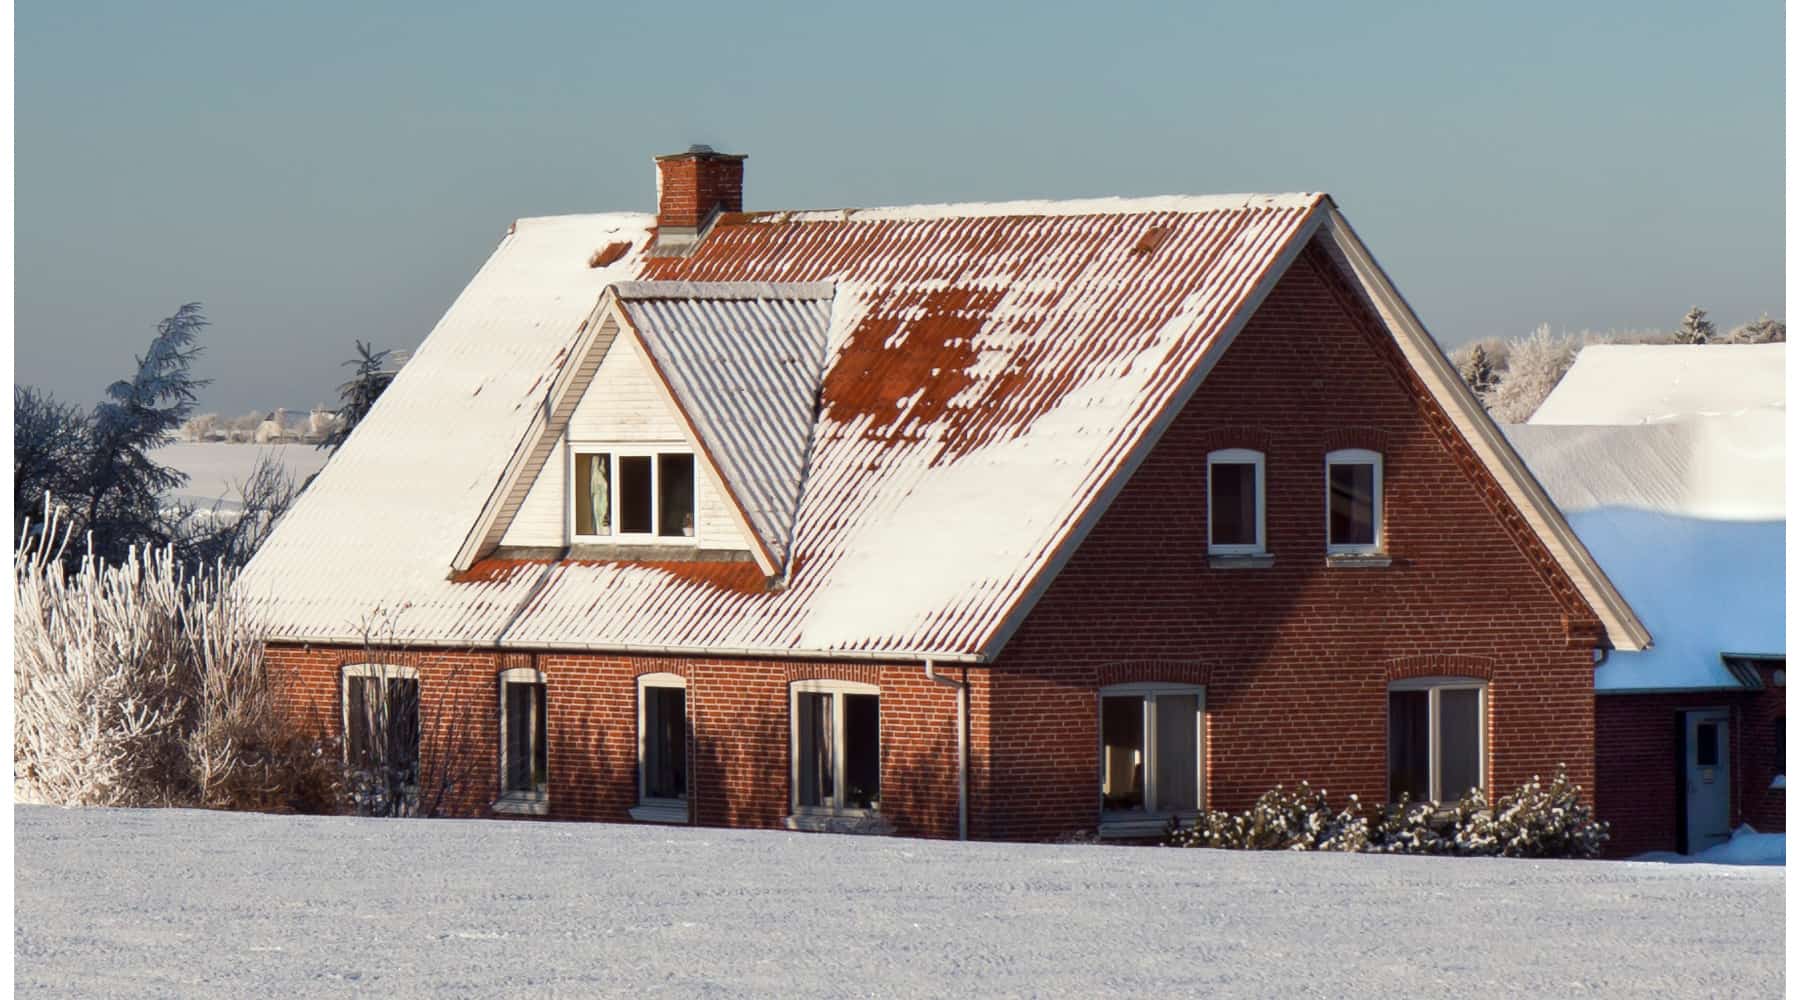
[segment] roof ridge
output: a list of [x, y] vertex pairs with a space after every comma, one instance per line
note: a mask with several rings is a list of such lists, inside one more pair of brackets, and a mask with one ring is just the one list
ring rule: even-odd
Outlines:
[[1111, 196], [1068, 199], [1030, 199], [993, 202], [954, 202], [806, 210], [773, 210], [742, 213], [738, 218], [753, 223], [852, 221], [905, 221], [962, 218], [1103, 215], [1173, 213], [1186, 214], [1263, 209], [1291, 210], [1310, 207], [1331, 197], [1324, 192], [1286, 192], [1201, 195], [1183, 194], [1127, 197]]
[[742, 300], [806, 300], [831, 299], [835, 293], [835, 284], [830, 282], [703, 281], [628, 280], [613, 282], [608, 288], [620, 298], [630, 300], [685, 299]]

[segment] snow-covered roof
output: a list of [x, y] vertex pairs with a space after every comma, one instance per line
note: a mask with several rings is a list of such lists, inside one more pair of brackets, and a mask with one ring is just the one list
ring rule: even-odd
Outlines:
[[[357, 641], [362, 620], [380, 608], [384, 641], [424, 644], [788, 655], [991, 658], [1287, 265], [1314, 236], [1323, 233], [1401, 339], [1402, 350], [1623, 647], [1643, 642], [1642, 629], [1584, 552], [1323, 194], [724, 215], [684, 257], [647, 253], [647, 215], [521, 220], [249, 567], [241, 586], [264, 606], [276, 639]], [[540, 458], [552, 411], [569, 400], [609, 308], [640, 338], [739, 508], [784, 572], [769, 580], [766, 563], [482, 558], [522, 470]], [[817, 385], [801, 427], [801, 390]], [[740, 379], [725, 366], [769, 369]], [[806, 367], [817, 343], [823, 376]], [[797, 478], [793, 444], [805, 432]], [[735, 426], [748, 414], [767, 426]]]
[[1785, 343], [1745, 345], [1595, 345], [1583, 349], [1571, 368], [1528, 421], [1532, 424], [1624, 424], [1657, 423], [1697, 416], [1720, 416], [1760, 409], [1782, 411], [1785, 406]]
[[[1596, 672], [1596, 688], [1605, 692], [1739, 687], [1721, 654], [1785, 655], [1785, 434], [1781, 408], [1752, 408], [1727, 416], [1684, 415], [1665, 423], [1600, 426], [1526, 424], [1507, 428], [1507, 433], [1589, 550], [1658, 639], [1650, 650], [1614, 653]], [[1726, 399], [1695, 399], [1695, 409], [1710, 413]]]

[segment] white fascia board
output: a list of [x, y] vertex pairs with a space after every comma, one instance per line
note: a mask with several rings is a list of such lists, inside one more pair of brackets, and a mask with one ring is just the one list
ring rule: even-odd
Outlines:
[[1601, 620], [1614, 649], [1640, 652], [1653, 644], [1651, 635], [1566, 521], [1562, 513], [1458, 375], [1429, 333], [1334, 205], [1326, 205], [1324, 229], [1366, 295], [1412, 367], [1513, 503], [1538, 519], [1525, 518]]

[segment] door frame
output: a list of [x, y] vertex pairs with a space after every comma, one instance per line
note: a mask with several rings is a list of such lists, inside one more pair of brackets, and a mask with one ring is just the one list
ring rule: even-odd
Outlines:
[[1727, 828], [1735, 813], [1734, 794], [1736, 790], [1735, 772], [1737, 765], [1736, 755], [1732, 750], [1732, 738], [1737, 728], [1736, 713], [1729, 704], [1679, 709], [1675, 714], [1676, 740], [1675, 778], [1676, 782], [1677, 818], [1676, 842], [1678, 853], [1695, 854], [1690, 838], [1690, 824], [1688, 783], [1689, 737], [1690, 725], [1696, 716], [1716, 716], [1722, 721], [1725, 729], [1720, 750], [1723, 763], [1725, 790], [1724, 797]]

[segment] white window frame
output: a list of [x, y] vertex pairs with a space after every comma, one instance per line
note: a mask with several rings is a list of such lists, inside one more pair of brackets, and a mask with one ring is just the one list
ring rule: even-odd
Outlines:
[[[565, 449], [565, 515], [569, 538], [576, 544], [585, 543], [647, 545], [665, 545], [675, 547], [696, 547], [701, 541], [700, 511], [703, 475], [700, 462], [692, 447], [685, 442], [615, 443], [596, 441], [571, 441]], [[678, 455], [692, 458], [694, 465], [694, 533], [690, 536], [661, 536], [660, 465], [658, 456]], [[602, 452], [610, 456], [609, 497], [612, 530], [604, 534], [587, 534], [576, 531], [576, 464], [579, 457]], [[650, 533], [628, 533], [621, 530], [619, 516], [620, 458], [645, 457], [650, 459], [652, 525]]]
[[[871, 816], [879, 813], [879, 800], [873, 808], [848, 807], [843, 804], [847, 784], [846, 717], [843, 704], [845, 695], [871, 695], [881, 698], [880, 686], [860, 682], [833, 680], [803, 680], [790, 683], [789, 712], [790, 754], [790, 823], [805, 817], [842, 817], [855, 818]], [[833, 803], [828, 806], [802, 806], [799, 802], [800, 766], [800, 732], [797, 724], [799, 695], [804, 693], [833, 694]], [[881, 724], [882, 707], [878, 701], [878, 728], [885, 736], [885, 725]], [[877, 752], [880, 765], [881, 744], [878, 736]]]
[[[1212, 451], [1207, 456], [1206, 496], [1208, 553], [1214, 555], [1266, 555], [1266, 459], [1263, 452], [1251, 449], [1234, 448]], [[1255, 540], [1253, 544], [1230, 543], [1214, 543], [1213, 538], [1214, 516], [1212, 485], [1212, 469], [1217, 464], [1253, 464], [1256, 495], [1255, 526]]]
[[[349, 729], [350, 725], [349, 680], [353, 677], [374, 678], [382, 680], [410, 679], [420, 686], [421, 740], [423, 727], [423, 695], [422, 682], [416, 668], [400, 665], [363, 662], [341, 666], [340, 688], [342, 748], [342, 757], [346, 764], [350, 763], [349, 756], [350, 750]], [[422, 746], [416, 752], [422, 753]]]
[[[1383, 457], [1381, 453], [1365, 449], [1350, 448], [1334, 450], [1326, 454], [1324, 490], [1326, 550], [1328, 554], [1379, 554], [1385, 550], [1384, 489]], [[1331, 470], [1334, 465], [1373, 465], [1373, 482], [1372, 515], [1374, 530], [1373, 543], [1332, 543], [1331, 538]]]
[[[686, 677], [675, 673], [660, 672], [640, 675], [636, 680], [637, 703], [637, 767], [639, 803], [629, 811], [634, 820], [663, 823], [687, 823], [691, 821], [690, 799], [686, 797], [672, 799], [648, 796], [645, 791], [648, 787], [645, 769], [648, 733], [646, 727], [646, 690], [652, 688], [674, 688], [686, 691], [688, 686]], [[689, 747], [684, 744], [684, 755], [690, 756], [684, 769], [691, 781], [691, 755], [686, 755]], [[684, 695], [684, 718], [691, 720], [691, 705]]]
[[[1149, 836], [1163, 833], [1171, 819], [1190, 822], [1206, 809], [1206, 757], [1207, 739], [1205, 686], [1164, 682], [1134, 682], [1101, 687], [1095, 705], [1097, 725], [1096, 741], [1096, 793], [1100, 803], [1100, 832], [1102, 836]], [[1196, 809], [1173, 811], [1159, 809], [1155, 801], [1158, 763], [1155, 752], [1156, 696], [1196, 696]], [[1104, 804], [1105, 758], [1104, 698], [1143, 696], [1144, 783], [1145, 807], [1141, 810], [1107, 810]]]
[[[542, 672], [529, 667], [508, 669], [498, 674], [499, 744], [497, 783], [499, 794], [493, 807], [496, 812], [509, 812], [541, 815], [547, 813], [549, 800], [548, 786], [546, 792], [506, 790], [506, 776], [508, 772], [509, 722], [507, 708], [506, 689], [509, 684], [545, 685], [545, 711], [547, 716], [549, 705], [549, 695], [546, 677]], [[546, 761], [546, 787], [548, 785], [550, 768], [550, 749], [548, 745], [548, 726], [546, 725], [546, 745], [543, 750]], [[536, 701], [532, 700], [532, 711], [536, 712]], [[531, 731], [536, 732], [535, 719]]]
[[[1440, 693], [1445, 690], [1475, 690], [1478, 694], [1477, 754], [1480, 788], [1485, 794], [1488, 788], [1488, 755], [1489, 703], [1487, 682], [1478, 678], [1446, 676], [1401, 679], [1389, 683], [1388, 691], [1429, 691], [1427, 736], [1428, 784], [1431, 799], [1442, 803], [1440, 744]], [[1392, 731], [1392, 714], [1384, 696], [1384, 711], [1387, 716], [1384, 731]], [[1387, 790], [1389, 801], [1396, 800], [1395, 790], [1390, 786]], [[1391, 753], [1391, 735], [1383, 754]], [[1386, 769], [1391, 776], [1392, 760], [1386, 762]]]

